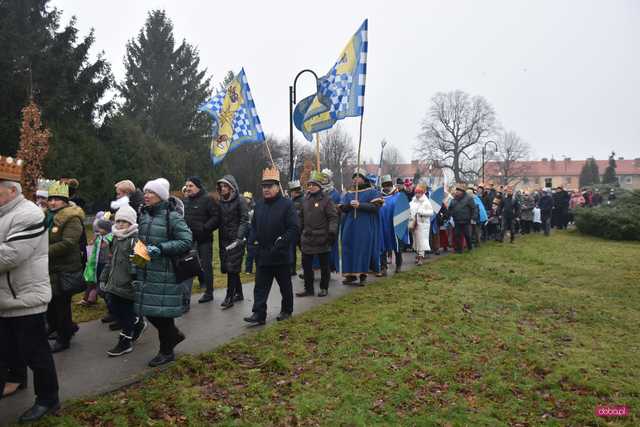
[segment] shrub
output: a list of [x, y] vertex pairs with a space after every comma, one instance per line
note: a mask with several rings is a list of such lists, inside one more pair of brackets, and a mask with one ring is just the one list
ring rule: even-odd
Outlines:
[[575, 220], [576, 226], [580, 232], [596, 236], [614, 240], [640, 240], [640, 191], [636, 190], [632, 192], [625, 192], [618, 195], [618, 199], [613, 204], [609, 205], [604, 204], [595, 208], [580, 208], [575, 211]]

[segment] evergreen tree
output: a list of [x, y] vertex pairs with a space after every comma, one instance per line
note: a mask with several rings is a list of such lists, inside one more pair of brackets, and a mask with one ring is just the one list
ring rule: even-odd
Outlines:
[[[74, 18], [62, 29], [60, 25], [60, 11], [48, 5], [49, 0], [2, 0], [0, 4], [0, 152], [7, 155], [15, 153], [18, 147], [21, 120], [20, 111], [32, 98], [41, 107], [43, 124], [51, 130], [50, 149], [45, 162], [45, 175], [51, 178], [74, 177], [80, 180], [84, 197], [90, 199], [104, 195], [109, 182], [102, 182], [108, 159], [96, 138], [96, 119], [111, 109], [111, 103], [99, 104], [101, 100], [113, 81], [109, 65], [101, 55], [95, 60], [90, 60], [89, 52], [95, 41], [93, 32], [80, 39]], [[90, 183], [100, 182], [97, 188]]]
[[606, 168], [602, 178], [602, 184], [617, 184], [618, 182], [616, 171], [617, 165], [615, 159], [615, 152], [612, 152], [609, 158], [609, 162], [607, 168]]
[[599, 175], [599, 171], [598, 166], [594, 158], [588, 158], [582, 168], [579, 179], [579, 183], [580, 187], [584, 187], [589, 186], [600, 183]]
[[184, 40], [176, 47], [173, 32], [173, 25], [164, 11], [154, 10], [149, 13], [145, 25], [136, 38], [129, 41], [125, 60], [126, 73], [124, 82], [118, 87], [124, 100], [123, 113], [140, 123], [144, 132], [165, 142], [176, 144], [192, 142], [194, 138], [200, 138], [208, 131], [210, 122], [205, 114], [198, 113], [197, 109], [210, 95], [210, 78], [206, 77], [206, 70], [199, 71], [199, 56], [197, 50]]

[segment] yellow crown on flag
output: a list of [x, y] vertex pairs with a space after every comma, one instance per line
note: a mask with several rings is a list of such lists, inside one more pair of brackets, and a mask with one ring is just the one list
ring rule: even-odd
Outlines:
[[60, 197], [68, 199], [69, 197], [69, 188], [68, 184], [59, 181], [54, 181], [48, 188], [48, 198], [55, 197]]
[[275, 181], [280, 182], [279, 170], [275, 167], [271, 167], [271, 168], [264, 169], [262, 177], [262, 181]]
[[22, 177], [23, 161], [19, 159], [15, 159], [11, 157], [0, 156], [0, 180], [4, 180], [11, 181], [20, 182]]

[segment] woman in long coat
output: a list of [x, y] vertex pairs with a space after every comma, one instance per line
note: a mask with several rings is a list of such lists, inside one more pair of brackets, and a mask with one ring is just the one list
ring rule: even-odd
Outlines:
[[413, 236], [413, 247], [416, 252], [416, 264], [421, 266], [427, 252], [431, 250], [429, 242], [431, 223], [431, 219], [434, 214], [433, 208], [429, 199], [426, 195], [426, 186], [423, 184], [417, 184], [415, 191], [415, 195], [410, 204], [410, 226]]
[[148, 364], [152, 367], [159, 366], [175, 360], [174, 347], [186, 338], [184, 334], [175, 327], [174, 318], [182, 316], [183, 310], [183, 285], [177, 282], [174, 267], [173, 258], [183, 255], [192, 247], [192, 233], [183, 218], [169, 200], [169, 182], [162, 177], [147, 183], [144, 188], [144, 203], [139, 222], [139, 240], [146, 245], [151, 260], [143, 267], [137, 269], [137, 279], [134, 283], [135, 293], [135, 309], [138, 315], [144, 315], [158, 331], [160, 346], [159, 353]]

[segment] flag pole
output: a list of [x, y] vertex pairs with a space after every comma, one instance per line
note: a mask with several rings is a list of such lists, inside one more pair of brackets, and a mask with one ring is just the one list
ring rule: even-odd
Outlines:
[[[361, 154], [362, 137], [363, 123], [363, 119], [364, 113], [362, 110], [362, 113], [360, 117], [359, 134], [358, 144], [357, 159], [357, 170], [360, 170]], [[358, 186], [356, 183], [355, 190], [355, 200], [358, 201]], [[358, 208], [354, 209], [354, 219], [357, 218], [357, 209]], [[366, 179], [366, 177], [363, 178]]]
[[320, 143], [319, 132], [318, 132], [314, 135], [316, 135], [316, 167], [318, 172], [320, 172], [320, 163], [321, 165], [320, 158]]

